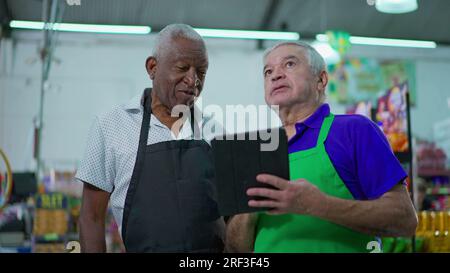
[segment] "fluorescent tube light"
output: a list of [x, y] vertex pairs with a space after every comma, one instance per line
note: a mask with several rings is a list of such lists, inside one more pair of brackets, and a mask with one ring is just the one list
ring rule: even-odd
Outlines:
[[[224, 38], [247, 39], [278, 40], [299, 40], [300, 36], [297, 32], [255, 31], [239, 30], [219, 29], [194, 28], [202, 37], [211, 38]], [[151, 32], [151, 28], [147, 26], [136, 26], [114, 25], [79, 24], [65, 23], [57, 23], [50, 25], [52, 29], [60, 31], [79, 32], [107, 33], [130, 34], [147, 34]], [[43, 22], [33, 21], [24, 21], [14, 20], [10, 22], [10, 28], [23, 29], [31, 29], [40, 30], [44, 29], [45, 25]]]
[[339, 63], [341, 59], [339, 53], [330, 46], [329, 43], [317, 41], [313, 43], [312, 42], [311, 46], [316, 49], [319, 54], [320, 54], [328, 65], [335, 64]]
[[[430, 41], [413, 40], [395, 39], [377, 38], [371, 37], [367, 37], [351, 36], [349, 41], [353, 44], [368, 45], [382, 46], [401, 47], [425, 48], [436, 48], [437, 46], [436, 42]], [[322, 42], [328, 42], [328, 37], [324, 34], [316, 34], [316, 40]]]
[[216, 29], [194, 28], [202, 37], [209, 38], [225, 38], [246, 39], [250, 39], [273, 40], [299, 40], [300, 36], [297, 32], [286, 32], [264, 31], [254, 31], [240, 30], [220, 29]]
[[[77, 32], [105, 33], [114, 34], [148, 34], [151, 32], [151, 28], [148, 26], [138, 26], [116, 25], [109, 25], [87, 24], [58, 23], [53, 24], [48, 24], [51, 28], [58, 31]], [[10, 22], [10, 28], [27, 29], [33, 29], [40, 30], [44, 29], [45, 24], [43, 22], [31, 21], [18, 21], [14, 20]]]
[[411, 12], [417, 10], [418, 6], [417, 0], [376, 0], [375, 6], [378, 11], [385, 13], [398, 14]]

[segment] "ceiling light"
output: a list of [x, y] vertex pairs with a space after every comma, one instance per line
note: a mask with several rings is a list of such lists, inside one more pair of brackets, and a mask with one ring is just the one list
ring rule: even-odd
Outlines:
[[[195, 28], [195, 29], [202, 37], [209, 38], [224, 38], [247, 39], [274, 40], [299, 40], [300, 36], [297, 32], [257, 31], [239, 30], [221, 29], [217, 29]], [[60, 31], [79, 32], [108, 33], [127, 34], [147, 34], [151, 32], [151, 28], [147, 26], [136, 26], [114, 25], [77, 24], [65, 23], [47, 24], [54, 30]], [[21, 29], [27, 29], [42, 30], [45, 26], [45, 22], [33, 21], [24, 21], [14, 20], [10, 22], [10, 28]]]
[[417, 0], [376, 0], [375, 6], [378, 11], [385, 13], [398, 14], [402, 13], [406, 13], [414, 11], [418, 8], [418, 5]]
[[339, 63], [341, 59], [339, 53], [330, 46], [329, 43], [325, 42], [316, 41], [311, 44], [324, 59], [327, 64], [327, 65], [331, 65]]
[[254, 31], [240, 30], [218, 29], [194, 28], [202, 37], [209, 38], [226, 38], [245, 39], [249, 39], [272, 40], [299, 40], [300, 36], [297, 32], [286, 32], [264, 31]]
[[[139, 26], [117, 25], [109, 25], [87, 24], [56, 23], [54, 24], [47, 24], [50, 28], [57, 31], [78, 32], [102, 33], [115, 34], [148, 34], [151, 32], [151, 28], [148, 26]], [[45, 24], [44, 22], [30, 21], [24, 21], [12, 20], [9, 27], [19, 29], [31, 29], [40, 30], [44, 29]]]
[[[437, 46], [436, 42], [430, 41], [413, 40], [395, 39], [377, 38], [371, 37], [367, 37], [351, 36], [349, 41], [353, 44], [366, 45], [382, 46], [401, 47], [425, 48], [436, 48]], [[318, 34], [316, 37], [317, 41], [328, 42], [328, 37], [324, 34]]]

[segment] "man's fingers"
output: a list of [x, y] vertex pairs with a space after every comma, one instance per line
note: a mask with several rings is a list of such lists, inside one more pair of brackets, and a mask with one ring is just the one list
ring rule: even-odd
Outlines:
[[266, 197], [270, 199], [278, 200], [281, 198], [281, 194], [280, 191], [276, 190], [269, 189], [263, 188], [251, 188], [247, 190], [247, 195], [251, 196], [255, 196]]
[[262, 207], [273, 208], [277, 208], [279, 205], [279, 203], [275, 201], [269, 200], [250, 200], [248, 203], [249, 206], [252, 207]]
[[288, 181], [279, 177], [273, 175], [265, 174], [260, 174], [255, 178], [260, 182], [265, 183], [273, 186], [276, 188], [283, 190], [284, 189], [288, 186]]

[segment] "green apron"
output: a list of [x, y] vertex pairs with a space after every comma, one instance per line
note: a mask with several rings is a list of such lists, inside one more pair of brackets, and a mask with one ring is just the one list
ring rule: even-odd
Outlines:
[[[319, 218], [305, 215], [290, 214], [278, 215], [269, 215], [265, 213], [260, 213], [256, 228], [255, 252], [280, 252], [285, 253], [296, 252], [319, 253], [333, 253], [342, 252], [346, 253], [361, 252], [369, 252], [366, 245], [371, 241], [375, 241], [375, 237], [354, 231], [350, 229]], [[316, 147], [310, 149], [289, 154], [290, 174], [290, 180], [296, 180], [302, 178], [317, 186], [321, 191], [329, 195], [344, 199], [353, 199], [351, 194], [337, 173], [325, 149], [324, 143], [326, 139], [334, 118], [333, 114], [325, 118], [321, 127]]]

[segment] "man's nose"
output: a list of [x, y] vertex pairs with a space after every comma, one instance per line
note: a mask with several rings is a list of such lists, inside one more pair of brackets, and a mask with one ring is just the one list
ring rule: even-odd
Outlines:
[[184, 81], [188, 87], [193, 88], [197, 86], [199, 81], [197, 74], [194, 68], [190, 68], [187, 72], [184, 78]]
[[273, 72], [271, 76], [271, 79], [272, 81], [276, 81], [280, 79], [284, 78], [285, 75], [284, 75], [283, 71], [279, 68], [274, 68]]

